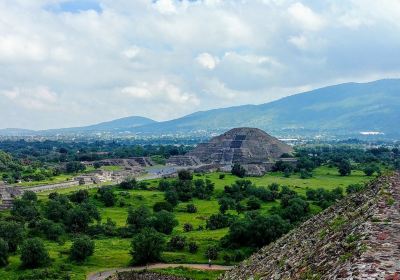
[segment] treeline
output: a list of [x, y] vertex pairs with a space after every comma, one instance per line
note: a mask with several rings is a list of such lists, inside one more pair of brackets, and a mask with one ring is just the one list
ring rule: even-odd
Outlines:
[[138, 144], [134, 141], [107, 141], [79, 142], [43, 141], [30, 142], [23, 140], [17, 141], [0, 141], [0, 149], [10, 154], [17, 159], [21, 159], [52, 163], [68, 162], [75, 161], [94, 161], [111, 158], [123, 158], [149, 156], [159, 156], [166, 158], [175, 155], [182, 155], [192, 148], [191, 146], [183, 145], [160, 145]]

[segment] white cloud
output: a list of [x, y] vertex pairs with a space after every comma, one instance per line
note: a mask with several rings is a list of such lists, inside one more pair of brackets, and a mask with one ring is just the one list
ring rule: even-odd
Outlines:
[[393, 77], [400, 73], [400, 58], [397, 53], [400, 46], [400, 3], [396, 0], [372, 0], [332, 1], [269, 0], [235, 1], [211, 0], [194, 1], [184, 0], [119, 0], [98, 0], [101, 11], [89, 10], [76, 12], [62, 11], [55, 12], [47, 8], [49, 4], [58, 4], [56, 0], [0, 1], [0, 127], [11, 127], [43, 128], [87, 124], [129, 115], [142, 115], [162, 120], [174, 118], [197, 110], [248, 103], [259, 103], [283, 96], [305, 87], [309, 88], [344, 81], [364, 81], [368, 78]]
[[325, 24], [325, 20], [320, 16], [313, 11], [312, 9], [305, 5], [299, 2], [292, 4], [288, 9], [288, 11], [291, 17], [292, 17], [296, 24], [300, 24], [301, 27], [305, 29], [313, 31], [317, 31], [323, 28]]
[[215, 57], [208, 53], [202, 53], [197, 56], [196, 60], [201, 66], [210, 70], [214, 69], [217, 65], [218, 65], [219, 61], [218, 57]]

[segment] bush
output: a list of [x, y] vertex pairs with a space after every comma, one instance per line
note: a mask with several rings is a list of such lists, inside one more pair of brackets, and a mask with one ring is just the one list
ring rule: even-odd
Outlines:
[[253, 196], [251, 197], [250, 197], [247, 203], [247, 209], [250, 210], [257, 210], [261, 208], [261, 201], [257, 198]]
[[173, 236], [168, 243], [168, 247], [172, 250], [181, 250], [185, 247], [186, 243], [186, 237], [177, 235], [178, 236]]
[[151, 216], [151, 214], [148, 208], [144, 206], [140, 206], [139, 208], [135, 209], [129, 208], [128, 212], [127, 223], [132, 232], [137, 232], [141, 231], [144, 227], [149, 227], [151, 222], [150, 220]]
[[363, 190], [364, 188], [364, 186], [360, 184], [351, 184], [346, 187], [346, 192], [349, 194], [351, 194], [359, 192]]
[[220, 213], [218, 214], [214, 214], [209, 217], [206, 222], [206, 228], [212, 230], [220, 229], [223, 228], [228, 227], [230, 223], [230, 220], [228, 216]]
[[193, 231], [193, 225], [189, 223], [185, 223], [183, 227], [184, 232], [188, 232]]
[[246, 173], [246, 171], [240, 164], [236, 163], [232, 166], [231, 172], [233, 176], [234, 175], [240, 178], [241, 178], [245, 177]]
[[159, 212], [163, 210], [170, 212], [173, 212], [173, 207], [170, 203], [166, 201], [161, 201], [163, 202], [158, 202], [154, 204], [153, 209], [154, 212]]
[[110, 207], [115, 205], [116, 201], [116, 197], [114, 193], [110, 187], [100, 187], [97, 192], [100, 196], [100, 200], [103, 202], [106, 207]]
[[132, 179], [128, 179], [124, 181], [119, 184], [119, 187], [123, 189], [128, 190], [134, 189], [137, 185], [137, 182], [135, 178], [130, 178]]
[[195, 205], [193, 204], [187, 204], [186, 207], [186, 212], [191, 213], [196, 213], [197, 211], [197, 209]]
[[82, 235], [82, 236], [75, 238], [71, 247], [70, 252], [70, 259], [78, 262], [82, 262], [88, 258], [89, 256], [93, 255], [95, 247], [95, 243], [89, 237], [85, 235]]
[[205, 257], [212, 260], [216, 260], [218, 257], [218, 251], [219, 251], [218, 247], [214, 246], [209, 246], [206, 250]]
[[349, 161], [347, 160], [343, 160], [339, 163], [338, 167], [338, 171], [341, 177], [342, 176], [349, 176], [351, 173], [351, 165]]
[[171, 234], [174, 227], [178, 225], [178, 221], [176, 220], [174, 215], [168, 211], [162, 210], [154, 215], [154, 219], [152, 222], [153, 227], [158, 231], [165, 234]]
[[43, 233], [45, 237], [49, 240], [57, 241], [65, 232], [64, 227], [60, 224], [55, 223], [49, 220], [40, 220], [37, 226], [39, 230]]
[[37, 238], [31, 238], [33, 239], [28, 239], [22, 244], [21, 249], [21, 254], [20, 258], [22, 267], [27, 268], [35, 268], [42, 267], [48, 264], [50, 260], [48, 252], [46, 250], [42, 240]]
[[70, 200], [73, 202], [77, 203], [81, 203], [85, 201], [89, 198], [89, 194], [87, 190], [77, 190], [79, 191], [75, 192], [69, 196]]
[[1, 238], [0, 239], [0, 267], [3, 267], [8, 265], [8, 253], [9, 255], [8, 248], [8, 243]]
[[219, 179], [223, 180], [225, 178], [225, 174], [219, 174]]
[[27, 201], [31, 201], [33, 202], [37, 201], [37, 197], [36, 193], [35, 193], [32, 191], [25, 191], [22, 196], [22, 199]]
[[176, 191], [174, 190], [167, 190], [164, 195], [165, 196], [165, 200], [173, 206], [176, 206], [179, 202], [179, 197]]
[[143, 264], [151, 262], [157, 262], [161, 260], [161, 254], [165, 247], [165, 241], [162, 235], [153, 229], [151, 228], [144, 228], [139, 234], [135, 235], [132, 241], [130, 254], [132, 255], [134, 264]]
[[161, 191], [165, 191], [169, 189], [170, 188], [170, 184], [166, 179], [162, 179], [159, 181], [158, 188]]
[[198, 250], [198, 246], [196, 242], [192, 241], [193, 242], [189, 242], [188, 247], [189, 252], [193, 254], [197, 252]]
[[188, 170], [181, 170], [178, 172], [178, 176], [179, 180], [185, 181], [186, 180], [192, 180], [193, 178], [193, 174]]
[[22, 242], [24, 234], [23, 227], [22, 225], [16, 222], [12, 221], [8, 222], [4, 221], [0, 221], [0, 238], [2, 238], [6, 243], [7, 241], [8, 250], [11, 254], [12, 253], [16, 252], [18, 245]]

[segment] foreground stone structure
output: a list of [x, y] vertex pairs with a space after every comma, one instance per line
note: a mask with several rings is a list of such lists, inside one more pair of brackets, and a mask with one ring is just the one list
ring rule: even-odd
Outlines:
[[[249, 175], [261, 175], [270, 170], [276, 161], [281, 159], [282, 154], [293, 154], [293, 148], [274, 137], [269, 135], [260, 129], [244, 127], [233, 129], [221, 135], [211, 139], [208, 143], [201, 143], [192, 151], [187, 154], [186, 157], [196, 158], [200, 163], [205, 165], [210, 164], [217, 164], [225, 171], [230, 171], [231, 167], [234, 163], [239, 163], [246, 169]], [[286, 159], [286, 161], [295, 162], [295, 159]]]
[[186, 278], [169, 275], [163, 275], [158, 273], [150, 272], [121, 272], [107, 278], [107, 280], [189, 280], [189, 278]]
[[0, 210], [6, 210], [12, 208], [14, 198], [22, 194], [22, 189], [17, 187], [10, 186], [0, 181], [0, 199], [1, 201], [0, 206]]
[[265, 247], [219, 279], [224, 280], [275, 279], [378, 279], [392, 280], [400, 279], [400, 174], [396, 173], [394, 176], [380, 178], [370, 184], [365, 191], [347, 197], [309, 220], [297, 228], [270, 245]]

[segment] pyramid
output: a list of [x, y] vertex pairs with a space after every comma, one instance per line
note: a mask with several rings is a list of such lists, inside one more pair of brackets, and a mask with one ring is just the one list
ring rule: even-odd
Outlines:
[[293, 154], [293, 148], [274, 137], [259, 129], [255, 128], [241, 127], [243, 128], [235, 128], [219, 136], [213, 138], [207, 143], [201, 143], [192, 151], [186, 155], [198, 158], [203, 164], [211, 164], [230, 165], [236, 163], [245, 165], [254, 164], [259, 164], [272, 162], [280, 158], [284, 154]]

